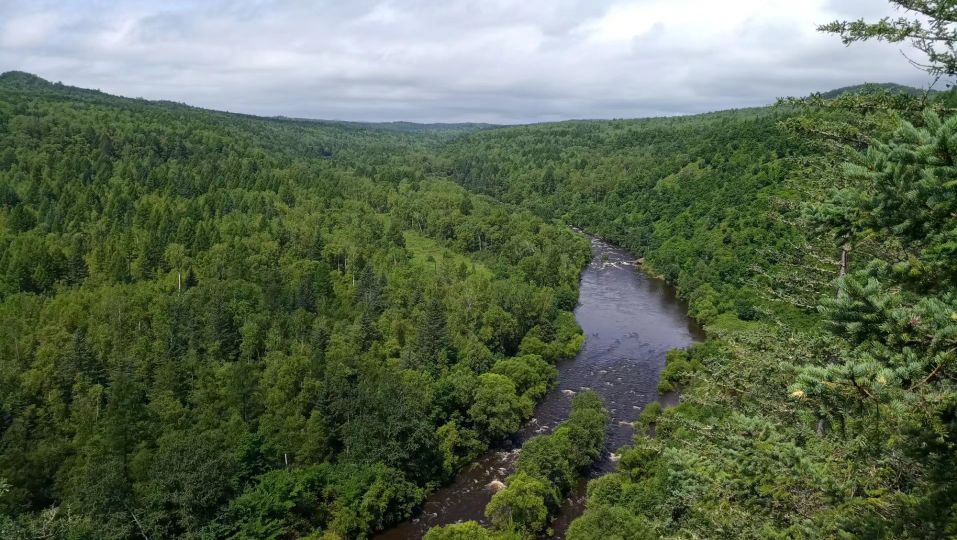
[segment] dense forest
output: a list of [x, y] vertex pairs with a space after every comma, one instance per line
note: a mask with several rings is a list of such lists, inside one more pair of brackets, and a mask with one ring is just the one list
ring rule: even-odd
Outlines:
[[427, 491], [495, 441], [515, 431], [550, 384], [556, 359], [575, 354], [583, 339], [570, 311], [576, 305], [578, 273], [590, 256], [586, 241], [569, 230], [427, 174], [430, 149], [447, 134], [416, 138], [394, 130], [372, 130], [346, 125], [246, 118], [167, 104], [128, 100], [56, 85], [25, 74], [9, 72], [0, 79], [0, 372], [0, 530], [4, 538], [47, 536], [82, 538], [177, 537], [292, 537], [317, 532], [356, 538], [410, 515]]
[[[570, 540], [670, 538], [957, 538], [957, 92], [902, 92], [895, 86], [850, 88], [766, 107], [677, 118], [577, 121], [530, 126], [363, 124], [252, 117], [111, 96], [13, 72], [0, 76], [0, 538], [364, 538], [416, 513], [425, 495], [522, 425], [554, 380], [557, 360], [575, 355], [584, 339], [574, 319], [579, 274], [591, 253], [571, 224], [623, 246], [642, 258], [644, 270], [672, 282], [708, 333], [706, 342], [670, 354], [659, 388], [682, 392], [679, 406], [646, 408], [633, 444], [621, 449], [617, 471], [589, 482], [586, 512], [568, 530]], [[568, 490], [603, 452], [608, 415], [595, 393], [582, 392], [561, 426], [524, 444], [516, 470], [486, 509], [489, 527], [469, 522], [431, 530], [428, 539], [516, 539], [543, 536]], [[907, 3], [942, 24], [928, 27], [899, 21], [833, 23], [821, 28], [851, 43], [865, 39], [914, 40], [927, 49], [933, 75], [957, 75], [949, 25], [957, 16], [947, 2]]]
[[[900, 92], [895, 85], [870, 85], [782, 101], [775, 107], [663, 119], [568, 122], [470, 134], [445, 145], [451, 177], [467, 188], [594, 231], [642, 256], [645, 269], [674, 283], [710, 336], [705, 343], [669, 355], [660, 390], [682, 390], [681, 405], [665, 410], [653, 403], [638, 422], [649, 429], [622, 451], [618, 471], [589, 483], [587, 512], [567, 532], [571, 540], [738, 537], [747, 538], [957, 538], [957, 262], [957, 193], [955, 93]], [[929, 30], [906, 20], [831, 24], [821, 30], [842, 34], [847, 42], [875, 39], [955, 43], [946, 23], [957, 19], [954, 8], [934, 2], [920, 13], [944, 18]], [[938, 50], [932, 73], [954, 76], [952, 49]]]
[[445, 145], [451, 176], [469, 189], [533, 209], [538, 215], [577, 224], [643, 256], [645, 270], [666, 277], [690, 303], [691, 314], [706, 326], [710, 339], [688, 351], [671, 353], [660, 386], [663, 391], [682, 389], [682, 405], [663, 411], [654, 403], [641, 419], [654, 427], [654, 437], [640, 436], [622, 454], [618, 472], [589, 483], [587, 513], [571, 526], [569, 539], [685, 537], [940, 537], [957, 534], [957, 452], [957, 395], [954, 388], [957, 303], [953, 288], [955, 193], [952, 132], [957, 120], [939, 116], [950, 110], [953, 95], [911, 96], [877, 90], [830, 100], [809, 99], [765, 109], [724, 112], [688, 118], [571, 122], [471, 134]]

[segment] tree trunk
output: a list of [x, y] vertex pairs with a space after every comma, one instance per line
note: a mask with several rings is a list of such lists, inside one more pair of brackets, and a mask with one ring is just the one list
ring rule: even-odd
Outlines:
[[845, 243], [842, 247], [839, 276], [842, 277], [848, 274], [849, 269], [851, 246], [849, 243]]

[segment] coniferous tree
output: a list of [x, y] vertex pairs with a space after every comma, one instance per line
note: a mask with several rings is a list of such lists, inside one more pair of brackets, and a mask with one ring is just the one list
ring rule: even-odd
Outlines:
[[957, 146], [957, 115], [944, 121], [930, 111], [924, 115], [924, 128], [905, 122], [888, 142], [875, 145], [846, 168], [856, 187], [836, 193], [828, 205], [856, 218], [847, 222], [852, 237], [878, 236], [885, 245], [898, 247], [838, 279], [838, 295], [823, 302], [822, 312], [833, 334], [840, 339], [834, 350], [838, 360], [803, 368], [793, 390], [795, 397], [817, 399], [836, 417], [850, 410], [871, 420], [861, 425], [866, 434], [879, 439], [894, 431], [910, 434], [901, 444], [929, 467], [931, 483], [919, 489], [925, 495], [912, 499], [913, 512], [922, 517], [924, 531], [942, 536], [956, 524], [947, 514], [957, 503], [957, 475], [943, 462], [957, 462], [957, 403], [953, 398], [957, 389], [957, 269], [957, 166], [954, 157]]
[[185, 278], [183, 282], [183, 288], [188, 289], [197, 286], [199, 283], [198, 277], [191, 267], [189, 268], [186, 274]]
[[310, 244], [308, 255], [311, 259], [319, 261], [323, 260], [325, 244], [321, 232], [317, 230], [315, 233], [314, 239], [311, 245]]
[[413, 353], [415, 364], [433, 373], [437, 373], [446, 359], [448, 344], [448, 336], [445, 311], [444, 307], [438, 298], [433, 297], [426, 304], [424, 313], [418, 327]]
[[380, 338], [379, 333], [375, 326], [375, 321], [369, 310], [364, 310], [360, 316], [359, 325], [359, 340], [360, 346], [363, 351], [367, 351], [376, 340]]
[[927, 63], [918, 59], [911, 59], [912, 63], [933, 74], [952, 76], [957, 74], [957, 52], [953, 46], [957, 41], [957, 4], [952, 0], [891, 0], [891, 4], [911, 15], [911, 17], [883, 18], [879, 21], [870, 23], [862, 19], [854, 21], [836, 21], [820, 26], [818, 30], [839, 35], [846, 45], [856, 42], [873, 39], [895, 43], [908, 41], [918, 50], [927, 55]]

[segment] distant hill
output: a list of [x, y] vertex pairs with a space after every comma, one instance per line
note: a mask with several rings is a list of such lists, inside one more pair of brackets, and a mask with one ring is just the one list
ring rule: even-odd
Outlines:
[[88, 89], [65, 85], [60, 82], [53, 83], [43, 78], [33, 74], [21, 71], [9, 71], [0, 74], [0, 84], [12, 89], [35, 92], [44, 92], [55, 91], [59, 93], [66, 93], [76, 95], [96, 96], [113, 98], [114, 97], [97, 90]]
[[[149, 103], [184, 112], [191, 109], [223, 114], [231, 114], [253, 119], [271, 120], [305, 125], [315, 123], [339, 126], [343, 128], [386, 131], [409, 134], [452, 135], [507, 127], [495, 124], [470, 122], [452, 123], [420, 123], [404, 121], [380, 122], [363, 122], [342, 120], [293, 117], [281, 115], [268, 117], [242, 113], [232, 113], [199, 107], [167, 100], [149, 100], [142, 98], [131, 98], [112, 95], [96, 90], [75, 87], [58, 82], [54, 83], [36, 75], [21, 71], [8, 71], [0, 75], [0, 85], [17, 91], [24, 91], [90, 101], [101, 104], [120, 105], [124, 103]], [[925, 94], [928, 90], [894, 83], [864, 83], [856, 85], [844, 87], [816, 94], [826, 99], [833, 99], [845, 94], [867, 94], [885, 91], [890, 93], [917, 96]], [[731, 114], [735, 116], [761, 114], [765, 112], [766, 106], [743, 109], [721, 110], [689, 116], [698, 117], [721, 117]], [[943, 94], [937, 90], [929, 90], [930, 95]], [[589, 119], [563, 121], [574, 123]]]
[[0, 74], [0, 82], [10, 85], [25, 87], [36, 86], [46, 86], [50, 84], [48, 81], [32, 74], [20, 71], [10, 71]]
[[[833, 99], [845, 94], [868, 94], [883, 91], [895, 94], [918, 95], [928, 94], [928, 90], [918, 88], [894, 83], [864, 83], [857, 85], [844, 87], [821, 93], [821, 96], [827, 99]], [[936, 94], [940, 92], [936, 90], [930, 90], [929, 94]]]
[[504, 126], [495, 124], [467, 122], [459, 123], [420, 123], [404, 121], [380, 122], [368, 122], [308, 119], [282, 116], [277, 116], [276, 119], [303, 122], [320, 122], [337, 124], [349, 127], [407, 133], [421, 133], [446, 134], [467, 132], [499, 128]]
[[[225, 112], [206, 109], [168, 100], [150, 100], [110, 95], [97, 90], [86, 89], [52, 82], [36, 75], [21, 71], [10, 71], [0, 74], [0, 85], [14, 90], [35, 93], [46, 93], [55, 92], [58, 97], [92, 98], [98, 102], [107, 102], [115, 106], [123, 101], [131, 101], [154, 104], [171, 108], [181, 108], [205, 110], [209, 112]], [[266, 117], [240, 113], [230, 113], [245, 117], [299, 123], [313, 123], [334, 124], [347, 128], [381, 130], [413, 134], [414, 133], [452, 134], [496, 128], [501, 126], [485, 123], [418, 123], [401, 121], [387, 122], [359, 122], [339, 120], [315, 119], [281, 116]]]
[[345, 122], [351, 124], [357, 124], [361, 126], [381, 129], [412, 133], [426, 132], [469, 131], [489, 129], [500, 127], [500, 125], [484, 123], [464, 122], [466, 123], [418, 123], [402, 121], [394, 122], [374, 122], [370, 123], [358, 122]]
[[[450, 478], [453, 454], [464, 464], [525, 423], [554, 373], [559, 356], [574, 356], [584, 339], [574, 317], [580, 271], [591, 259], [587, 241], [564, 225], [465, 191], [447, 176], [440, 143], [458, 136], [368, 128], [340, 122], [284, 120], [210, 111], [169, 102], [123, 98], [49, 82], [24, 72], [0, 74], [0, 540], [51, 534], [74, 538], [131, 538], [125, 512], [142, 516], [140, 536], [175, 538], [209, 532], [208, 537], [303, 537], [316, 530], [330, 538], [364, 538], [415, 513], [428, 489]], [[505, 384], [508, 414], [473, 412], [495, 430], [469, 436], [468, 450], [443, 451], [444, 435], [464, 410], [495, 409], [504, 394], [476, 398], [479, 386], [465, 388], [466, 400], [445, 400], [448, 378], [439, 372], [460, 364], [479, 385], [470, 363], [477, 350], [476, 368], [491, 384]], [[42, 522], [49, 506], [76, 509], [76, 521]], [[88, 403], [103, 410], [100, 423], [80, 418]], [[137, 501], [111, 495], [86, 503], [86, 493], [137, 494]], [[244, 398], [233, 400], [228, 380], [242, 382]], [[280, 508], [278, 520], [259, 526], [267, 508]], [[527, 364], [518, 348], [532, 341], [537, 348]], [[604, 416], [599, 426], [575, 428], [604, 439]], [[361, 343], [353, 336], [364, 320], [369, 340]], [[196, 477], [179, 505], [182, 480]], [[135, 446], [113, 442], [136, 432]], [[155, 412], [170, 402], [177, 416]], [[113, 465], [136, 458], [139, 469]], [[325, 437], [329, 424], [343, 439]], [[534, 379], [537, 391], [522, 388]]]

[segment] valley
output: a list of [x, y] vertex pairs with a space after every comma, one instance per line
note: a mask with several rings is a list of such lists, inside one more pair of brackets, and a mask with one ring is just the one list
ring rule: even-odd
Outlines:
[[[851, 86], [761, 106], [690, 115], [514, 124], [329, 121], [236, 114], [73, 87], [18, 70], [0, 74], [0, 537], [13, 539], [256, 538], [480, 540], [710, 538], [947, 538], [957, 535], [957, 152], [957, 90], [921, 91], [893, 84]], [[937, 78], [957, 75], [950, 2], [917, 2], [904, 7], [940, 24], [928, 27], [902, 19], [823, 25], [847, 44], [870, 39], [949, 47], [921, 67]]]

